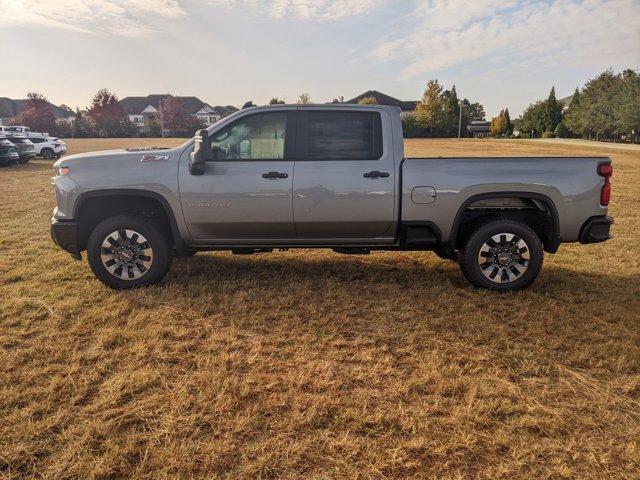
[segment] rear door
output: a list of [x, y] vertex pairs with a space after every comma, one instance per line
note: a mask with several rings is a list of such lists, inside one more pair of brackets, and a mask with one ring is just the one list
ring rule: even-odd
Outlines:
[[358, 109], [325, 109], [300, 108], [298, 115], [298, 129], [293, 194], [293, 212], [297, 237], [320, 243], [391, 243], [394, 239], [395, 212], [394, 197], [395, 171], [391, 134], [391, 120], [385, 111]]

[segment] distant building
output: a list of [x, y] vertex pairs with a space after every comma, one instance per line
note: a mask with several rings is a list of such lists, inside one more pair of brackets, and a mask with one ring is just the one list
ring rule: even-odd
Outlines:
[[[0, 97], [0, 125], [11, 125], [20, 114], [27, 106], [29, 100], [25, 99], [10, 99], [6, 97]], [[49, 102], [48, 103], [58, 123], [73, 123], [75, 120], [75, 114], [72, 112], [64, 109]]]
[[562, 108], [563, 112], [567, 110], [573, 98], [573, 94], [570, 96], [566, 97], [559, 99], [558, 100], [558, 104], [559, 102], [562, 106]]
[[[146, 120], [154, 119], [160, 108], [160, 103], [165, 101], [169, 96], [169, 94], [153, 94], [143, 97], [125, 97], [119, 101], [127, 118], [141, 129], [144, 128]], [[236, 107], [230, 105], [213, 107], [194, 96], [176, 96], [181, 102], [187, 114], [195, 116], [208, 126], [216, 122], [223, 117], [238, 110]]]
[[370, 97], [375, 98], [378, 104], [383, 105], [399, 107], [401, 110], [401, 115], [405, 115], [414, 111], [416, 106], [420, 102], [416, 101], [403, 101], [382, 93], [375, 90], [369, 90], [351, 99], [343, 102], [349, 104], [358, 104], [362, 99]]
[[491, 121], [471, 121], [467, 126], [467, 130], [473, 138], [480, 138], [489, 137], [491, 134]]

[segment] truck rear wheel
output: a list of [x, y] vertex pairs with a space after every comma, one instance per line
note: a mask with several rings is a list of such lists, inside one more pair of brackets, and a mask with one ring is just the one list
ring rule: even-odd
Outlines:
[[118, 215], [107, 219], [98, 224], [89, 237], [87, 248], [88, 261], [93, 272], [105, 285], [115, 289], [125, 289], [155, 284], [162, 280], [168, 271], [172, 260], [172, 254], [167, 241], [161, 230], [151, 223], [130, 215]]
[[543, 260], [543, 247], [536, 233], [526, 224], [511, 220], [494, 220], [477, 229], [467, 241], [461, 253], [459, 261], [462, 272], [469, 282], [478, 287], [498, 291], [510, 291], [523, 289], [529, 286], [539, 274]]

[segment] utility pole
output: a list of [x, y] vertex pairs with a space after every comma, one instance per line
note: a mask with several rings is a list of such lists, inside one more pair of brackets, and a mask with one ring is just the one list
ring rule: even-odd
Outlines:
[[458, 136], [458, 140], [462, 139], [461, 138], [461, 130], [462, 118], [462, 114], [463, 102], [461, 101], [459, 101], [459, 121]]
[[163, 116], [162, 107], [162, 99], [160, 99], [159, 102], [159, 113], [160, 119], [161, 133], [161, 137], [164, 138], [165, 137], [164, 130]]

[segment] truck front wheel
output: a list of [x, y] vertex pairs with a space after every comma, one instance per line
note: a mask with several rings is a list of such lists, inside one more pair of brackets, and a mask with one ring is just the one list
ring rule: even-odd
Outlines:
[[118, 215], [106, 219], [96, 226], [89, 238], [87, 246], [88, 261], [93, 272], [99, 280], [109, 287], [116, 289], [125, 289], [155, 284], [162, 280], [168, 271], [172, 260], [172, 254], [167, 241], [161, 230], [152, 223], [136, 217], [127, 215]]
[[526, 224], [511, 220], [496, 220], [483, 225], [474, 232], [467, 241], [461, 253], [459, 261], [462, 272], [469, 282], [478, 287], [492, 290], [503, 291], [519, 290], [528, 287], [539, 274], [543, 260], [543, 247], [536, 233]]

